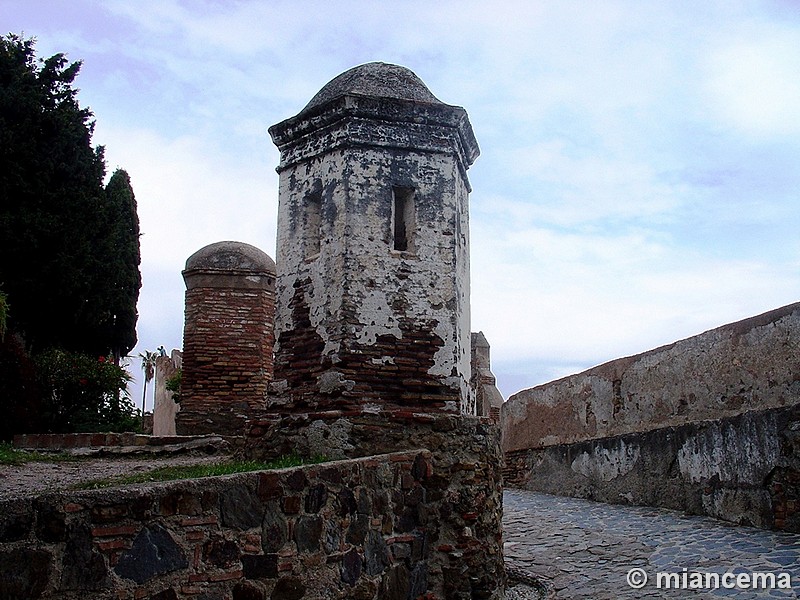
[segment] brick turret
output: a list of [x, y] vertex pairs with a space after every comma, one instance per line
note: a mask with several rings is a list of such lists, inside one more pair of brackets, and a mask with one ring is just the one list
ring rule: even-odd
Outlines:
[[264, 409], [267, 386], [272, 377], [273, 362], [275, 296], [275, 262], [261, 250], [247, 244], [226, 241], [212, 244], [198, 251], [188, 259], [183, 274], [187, 288], [186, 293], [181, 407], [176, 419], [177, 434], [216, 433], [234, 435], [242, 434], [245, 421], [253, 409]]

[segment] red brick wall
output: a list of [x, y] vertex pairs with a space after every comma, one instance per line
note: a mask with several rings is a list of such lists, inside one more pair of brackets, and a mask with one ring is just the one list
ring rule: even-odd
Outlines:
[[[227, 287], [212, 287], [213, 281], [208, 285], [189, 285], [186, 294], [183, 366], [181, 389], [181, 408], [176, 418], [176, 432], [185, 435], [204, 433], [237, 434], [243, 433], [243, 425], [250, 411], [264, 407], [267, 388], [273, 372], [274, 320], [275, 307], [274, 279], [269, 278], [269, 285], [245, 288]], [[234, 278], [226, 277], [229, 283]]]
[[[298, 286], [290, 305], [293, 311], [293, 330], [282, 332], [275, 367], [276, 381], [285, 381], [287, 389], [277, 391], [270, 400], [270, 411], [290, 414], [323, 410], [361, 411], [365, 403], [378, 404], [385, 410], [405, 410], [421, 412], [455, 412], [460, 401], [459, 390], [445, 384], [445, 377], [428, 373], [434, 364], [434, 355], [445, 344], [435, 331], [435, 321], [415, 323], [411, 318], [398, 318], [398, 326], [402, 333], [400, 338], [390, 335], [379, 335], [373, 344], [358, 344], [347, 332], [359, 328], [357, 321], [347, 316], [348, 311], [342, 310], [341, 335], [334, 339], [340, 345], [335, 366], [323, 352], [325, 343], [311, 322], [304, 294], [311, 289], [309, 280]], [[325, 372], [336, 375], [330, 379], [319, 379]]]

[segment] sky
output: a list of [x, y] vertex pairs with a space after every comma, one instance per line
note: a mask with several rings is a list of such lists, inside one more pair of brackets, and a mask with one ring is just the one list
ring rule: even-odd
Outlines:
[[[181, 274], [187, 257], [207, 244], [228, 239], [249, 243], [275, 257], [278, 153], [266, 128], [298, 113], [325, 83], [352, 66], [378, 60], [411, 68], [440, 100], [466, 108], [482, 153], [470, 170], [472, 331], [483, 331], [491, 345], [492, 367], [504, 396], [624, 356], [634, 354], [800, 300], [800, 0], [684, 1], [424, 1], [143, 0], [0, 0], [1, 29], [36, 39], [40, 58], [60, 52], [84, 64], [76, 81], [80, 103], [94, 111], [94, 144], [105, 145], [108, 174], [121, 167], [130, 173], [140, 215], [143, 288], [139, 297], [138, 352], [182, 347], [184, 285]], [[131, 396], [140, 403], [142, 382], [136, 381]], [[141, 381], [138, 359], [133, 360], [133, 373]]]

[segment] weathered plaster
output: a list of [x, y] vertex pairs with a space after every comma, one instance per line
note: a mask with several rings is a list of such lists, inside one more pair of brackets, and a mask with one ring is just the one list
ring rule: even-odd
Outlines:
[[723, 481], [761, 486], [765, 475], [777, 462], [780, 456], [780, 441], [778, 437], [767, 433], [777, 430], [774, 414], [767, 414], [762, 420], [745, 422], [735, 430], [730, 423], [709, 423], [703, 436], [698, 435], [690, 437], [682, 444], [677, 454], [678, 465], [682, 475], [694, 483], [715, 479]]
[[635, 444], [627, 444], [622, 440], [618, 446], [611, 448], [603, 448], [596, 446], [589, 452], [581, 452], [572, 462], [570, 466], [571, 470], [588, 478], [597, 479], [607, 482], [630, 472], [640, 458], [640, 447]]
[[170, 356], [160, 356], [156, 358], [154, 386], [153, 436], [174, 436], [176, 432], [175, 422], [177, 414], [181, 406], [173, 400], [174, 393], [166, 389], [166, 383], [182, 366], [182, 352], [173, 349]]
[[747, 413], [710, 422], [694, 423], [605, 438], [505, 453], [504, 479], [507, 484], [547, 493], [580, 497], [611, 503], [629, 503], [662, 507], [706, 515], [746, 525], [800, 532], [800, 405]]
[[[470, 387], [469, 237], [467, 168], [477, 156], [477, 146], [464, 110], [435, 101], [420, 104], [424, 86], [412, 73], [399, 79], [418, 82], [412, 88], [391, 88], [369, 98], [363, 91], [335, 93], [327, 87], [300, 114], [273, 127], [270, 131], [281, 152], [277, 269], [276, 380], [287, 380], [273, 406], [299, 406], [311, 402], [320, 409], [320, 401], [311, 399], [322, 372], [336, 373], [356, 384], [340, 394], [352, 405], [368, 407], [378, 398], [389, 404], [427, 406], [432, 410], [476, 413], [474, 394]], [[408, 248], [395, 249], [395, 190], [413, 190], [413, 218], [407, 225]], [[405, 75], [407, 70], [385, 65], [364, 65], [369, 77], [387, 77], [387, 87], [394, 84], [395, 70]], [[313, 379], [295, 377], [298, 366], [309, 369]], [[339, 89], [344, 83], [337, 79], [329, 85]], [[346, 80], [360, 86], [358, 77]], [[343, 405], [331, 395], [332, 403]], [[381, 89], [371, 84], [366, 89]]]
[[701, 421], [711, 421], [752, 411], [800, 403], [800, 304], [793, 304], [762, 315], [724, 326], [646, 353], [609, 362], [572, 376], [515, 394], [503, 407], [503, 443], [506, 452], [600, 438]]

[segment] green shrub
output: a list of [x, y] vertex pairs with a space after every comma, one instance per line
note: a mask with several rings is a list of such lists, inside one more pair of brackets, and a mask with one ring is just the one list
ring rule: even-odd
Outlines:
[[42, 397], [42, 423], [46, 431], [60, 432], [136, 431], [139, 427], [141, 416], [129, 397], [127, 389], [130, 376], [125, 370], [106, 357], [94, 358], [82, 353], [53, 349], [39, 355], [35, 358]]
[[165, 385], [165, 389], [173, 393], [172, 400], [176, 403], [180, 403], [181, 400], [180, 393], [182, 378], [182, 370], [178, 369], [173, 375], [166, 380]]
[[0, 341], [4, 340], [7, 329], [8, 316], [9, 312], [9, 306], [8, 301], [7, 294], [0, 290]]
[[38, 383], [36, 364], [24, 347], [23, 339], [18, 335], [10, 331], [4, 339], [0, 339], [0, 413], [3, 417], [0, 421], [0, 440], [11, 440], [14, 435], [20, 433], [34, 433], [43, 431], [41, 424], [41, 395]]

